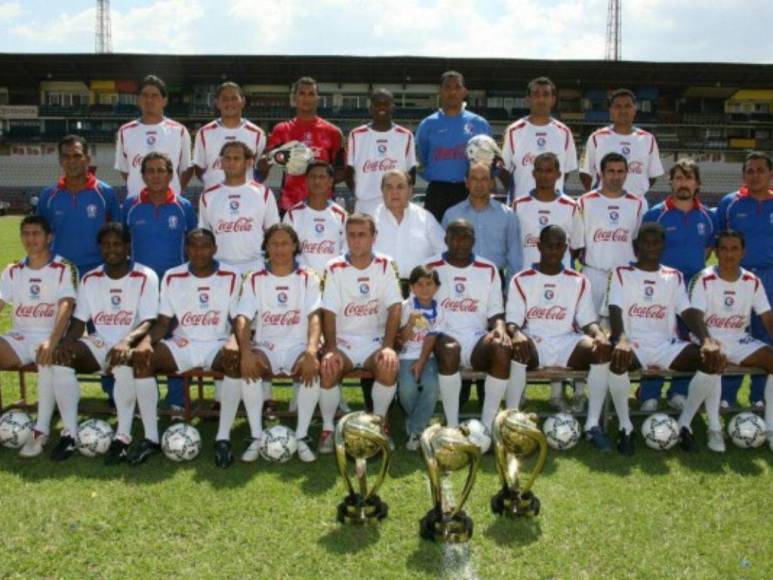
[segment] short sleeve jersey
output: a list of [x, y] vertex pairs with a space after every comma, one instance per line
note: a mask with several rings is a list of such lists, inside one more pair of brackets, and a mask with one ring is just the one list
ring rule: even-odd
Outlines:
[[299, 261], [323, 275], [327, 264], [330, 260], [344, 253], [346, 244], [345, 235], [346, 213], [343, 208], [329, 200], [324, 210], [316, 210], [310, 207], [306, 202], [302, 202], [289, 209], [285, 214], [283, 222], [292, 226], [298, 235], [301, 244]]
[[[226, 143], [238, 141], [247, 145], [253, 151], [255, 161], [261, 156], [266, 146], [266, 136], [264, 130], [244, 118], [236, 128], [225, 127], [219, 118], [201, 127], [197, 133], [194, 142], [193, 164], [204, 171], [202, 178], [205, 190], [224, 181], [225, 175], [221, 167], [220, 154], [222, 148]], [[254, 178], [252, 167], [247, 171], [246, 178], [248, 182]]]
[[643, 199], [632, 194], [624, 193], [621, 197], [610, 198], [597, 191], [591, 191], [580, 197], [578, 201], [583, 227], [584, 264], [597, 269], [608, 271], [616, 267], [630, 264], [635, 259], [632, 242], [636, 236], [644, 214], [646, 204]]
[[412, 314], [417, 313], [421, 315], [412, 326], [413, 334], [411, 338], [404, 342], [399, 358], [404, 359], [419, 359], [426, 337], [435, 336], [442, 332], [444, 325], [444, 317], [443, 310], [434, 298], [429, 307], [423, 306], [414, 295], [403, 301], [401, 321], [401, 328], [406, 326]]
[[530, 194], [517, 198], [512, 205], [519, 224], [520, 241], [524, 267], [539, 262], [540, 257], [537, 245], [541, 230], [548, 225], [556, 225], [562, 228], [567, 236], [568, 245], [567, 252], [564, 258], [564, 266], [569, 268], [571, 259], [570, 250], [582, 248], [584, 241], [582, 220], [577, 203], [567, 195], [561, 194], [554, 200], [550, 202], [543, 202]]

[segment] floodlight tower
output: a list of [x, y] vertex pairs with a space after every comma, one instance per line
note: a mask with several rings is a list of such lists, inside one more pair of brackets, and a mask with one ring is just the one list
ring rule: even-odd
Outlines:
[[96, 26], [95, 47], [97, 53], [112, 53], [112, 48], [111, 19], [110, 14], [110, 0], [97, 0], [96, 11]]
[[606, 34], [606, 52], [605, 56], [606, 60], [616, 61], [621, 59], [622, 40], [621, 27], [621, 0], [609, 0], [608, 5], [607, 27]]

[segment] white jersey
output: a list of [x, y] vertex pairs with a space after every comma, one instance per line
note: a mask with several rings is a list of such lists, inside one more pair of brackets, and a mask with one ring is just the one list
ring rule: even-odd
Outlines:
[[677, 270], [662, 266], [655, 272], [644, 271], [632, 266], [615, 268], [611, 278], [608, 305], [621, 308], [625, 335], [631, 340], [649, 345], [663, 344], [676, 338], [677, 316], [690, 307], [681, 272]]
[[135, 262], [128, 274], [120, 279], [113, 279], [104, 272], [104, 266], [100, 266], [92, 270], [83, 277], [80, 284], [74, 317], [86, 323], [92, 320], [97, 335], [109, 344], [115, 344], [124, 338], [143, 321], [156, 319], [158, 313], [159, 291], [159, 281], [154, 271]]
[[257, 341], [268, 341], [276, 345], [291, 345], [308, 342], [308, 317], [321, 307], [320, 280], [315, 271], [300, 267], [287, 276], [277, 276], [266, 269], [250, 274], [243, 283], [236, 314], [255, 321], [255, 336]]
[[583, 247], [583, 228], [582, 219], [576, 201], [564, 194], [560, 194], [554, 201], [548, 202], [539, 201], [533, 195], [527, 195], [516, 198], [513, 204], [513, 209], [518, 220], [521, 246], [524, 266], [528, 267], [540, 261], [539, 250], [537, 246], [541, 230], [548, 225], [556, 225], [562, 228], [566, 234], [568, 246], [563, 262], [565, 267], [571, 266], [571, 251]]
[[395, 304], [400, 304], [402, 300], [396, 268], [390, 257], [376, 254], [366, 268], [360, 269], [353, 266], [346, 256], [335, 258], [328, 263], [325, 273], [322, 300], [322, 308], [336, 315], [336, 327], [337, 335], [371, 338], [383, 337], [389, 308]]
[[719, 277], [716, 267], [712, 266], [705, 269], [692, 279], [690, 291], [691, 305], [704, 313], [704, 321], [710, 334], [723, 341], [737, 339], [744, 336], [751, 322], [752, 309], [758, 316], [771, 309], [764, 287], [757, 276], [742, 268], [738, 279], [734, 282], [728, 282]]
[[435, 298], [444, 312], [444, 330], [456, 338], [482, 331], [488, 331], [488, 319], [504, 313], [501, 278], [495, 264], [474, 254], [471, 263], [463, 268], [457, 268], [448, 263], [444, 257], [439, 257], [427, 264], [428, 268], [434, 269], [440, 277], [440, 287]]
[[633, 240], [636, 236], [646, 209], [646, 203], [642, 198], [628, 193], [616, 198], [607, 197], [599, 191], [591, 191], [580, 197], [578, 203], [583, 226], [583, 247], [585, 248], [583, 264], [601, 270], [609, 271], [616, 267], [627, 265], [634, 261]]
[[291, 225], [298, 235], [301, 245], [299, 258], [301, 263], [311, 268], [323, 276], [327, 264], [330, 260], [345, 253], [346, 243], [345, 227], [347, 214], [344, 209], [329, 200], [325, 209], [321, 210], [316, 210], [308, 206], [306, 202], [300, 202], [287, 211], [283, 219], [283, 223]]
[[0, 277], [0, 302], [13, 304], [12, 321], [12, 331], [21, 334], [48, 335], [53, 329], [59, 301], [68, 298], [75, 300], [77, 293], [76, 287], [78, 276], [75, 266], [56, 254], [46, 265], [39, 269], [30, 268], [26, 259], [7, 266]]
[[230, 264], [239, 264], [253, 262], [262, 258], [262, 245], [264, 237], [264, 231], [274, 224], [279, 222], [279, 214], [274, 196], [268, 186], [252, 181], [239, 186], [217, 185], [203, 192], [199, 199], [199, 227], [209, 229], [216, 235], [217, 251], [215, 258]]
[[445, 323], [444, 310], [440, 307], [437, 301], [433, 299], [431, 308], [423, 307], [415, 296], [411, 296], [402, 303], [401, 328], [406, 326], [412, 313], [418, 313], [422, 315], [412, 328], [414, 334], [411, 338], [403, 342], [403, 346], [399, 355], [399, 359], [418, 359], [420, 355], [425, 341], [427, 337], [440, 334], [443, 330]]
[[407, 129], [395, 124], [389, 131], [376, 131], [368, 125], [363, 125], [352, 130], [347, 141], [346, 164], [354, 169], [356, 198], [361, 201], [380, 200], [382, 196], [381, 185], [382, 176], [387, 170], [395, 169], [410, 171], [416, 164], [415, 144], [413, 134]]
[[590, 284], [587, 278], [574, 270], [566, 269], [555, 275], [547, 275], [533, 268], [529, 268], [514, 275], [508, 289], [507, 299], [506, 322], [516, 324], [528, 336], [546, 339], [571, 333], [596, 321], [597, 318], [591, 297]]
[[167, 271], [161, 281], [159, 315], [177, 319], [178, 323], [173, 332], [174, 337], [192, 341], [214, 341], [228, 338], [230, 331], [229, 317], [236, 311], [239, 291], [239, 275], [233, 270], [218, 263], [217, 269], [211, 276], [203, 278], [194, 276], [189, 269], [189, 264], [185, 263]]
[[504, 167], [513, 176], [513, 198], [528, 194], [536, 187], [532, 173], [534, 159], [540, 154], [550, 152], [556, 154], [559, 160], [561, 176], [556, 184], [556, 189], [563, 190], [563, 175], [577, 169], [577, 154], [572, 132], [566, 125], [555, 119], [551, 119], [547, 125], [533, 125], [527, 117], [511, 124], [504, 133], [503, 158]]
[[125, 124], [118, 130], [114, 168], [118, 171], [128, 174], [127, 183], [127, 197], [136, 196], [145, 186], [141, 173], [141, 164], [144, 157], [151, 152], [159, 152], [167, 154], [171, 159], [174, 169], [171, 187], [176, 194], [182, 194], [179, 176], [191, 166], [191, 138], [186, 126], [165, 117], [160, 123], [149, 125], [137, 120]]
[[592, 177], [594, 188], [600, 184], [601, 172], [601, 160], [609, 153], [621, 153], [628, 161], [628, 173], [624, 186], [625, 190], [638, 196], [642, 196], [650, 190], [650, 180], [658, 177], [664, 174], [657, 143], [654, 136], [648, 132], [634, 127], [631, 134], [625, 135], [614, 132], [611, 126], [596, 130], [588, 139], [581, 165], [580, 172]]
[[[239, 125], [234, 128], [228, 128], [223, 125], [221, 120], [217, 119], [201, 127], [197, 133], [194, 142], [193, 164], [204, 171], [202, 178], [205, 190], [225, 181], [225, 175], [221, 167], [220, 155], [222, 147], [227, 143], [238, 141], [247, 145], [253, 153], [255, 163], [262, 154], [266, 146], [266, 135], [262, 129], [249, 121], [242, 119]], [[253, 167], [249, 167], [245, 176], [248, 182], [254, 179]]]

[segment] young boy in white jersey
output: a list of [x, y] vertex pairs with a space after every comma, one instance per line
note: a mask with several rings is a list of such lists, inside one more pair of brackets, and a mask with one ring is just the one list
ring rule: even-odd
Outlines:
[[[129, 229], [120, 223], [110, 222], [100, 228], [97, 238], [104, 264], [87, 273], [81, 280], [76, 308], [68, 331], [58, 347], [56, 356], [62, 365], [83, 373], [111, 373], [115, 377], [114, 398], [118, 419], [116, 432], [105, 460], [107, 466], [125, 461], [132, 438], [131, 433], [137, 395], [131, 360], [132, 350], [147, 333], [157, 316], [159, 294], [158, 279], [154, 271], [129, 259], [131, 240]], [[94, 332], [84, 337], [86, 326], [90, 321], [94, 327]]]
[[[763, 368], [767, 372], [765, 417], [769, 447], [773, 451], [773, 348], [761, 341], [752, 337], [748, 332], [752, 311], [759, 316], [769, 336], [773, 337], [773, 314], [762, 283], [758, 277], [740, 266], [745, 250], [745, 238], [741, 232], [728, 230], [719, 233], [714, 243], [719, 265], [707, 267], [693, 279], [690, 290], [690, 296], [692, 307], [702, 312], [707, 329], [713, 338], [718, 341], [729, 363], [742, 366]], [[721, 392], [719, 388], [691, 390], [679, 420], [680, 426], [688, 429], [701, 404], [705, 404], [709, 424], [708, 446], [712, 451], [723, 452], [725, 448], [719, 417]]]
[[[700, 312], [690, 306], [680, 271], [660, 265], [660, 260], [665, 244], [665, 231], [659, 224], [651, 222], [642, 225], [634, 242], [634, 250], [638, 261], [627, 267], [619, 267], [613, 272], [608, 299], [611, 331], [610, 342], [615, 345], [610, 366], [609, 389], [619, 422], [618, 450], [622, 455], [634, 454], [634, 434], [628, 406], [630, 387], [629, 369], [663, 368], [695, 373], [688, 389], [719, 389], [720, 374], [726, 362], [716, 341], [709, 336]], [[676, 331], [677, 315], [681, 316], [700, 345], [678, 339]], [[680, 431], [680, 444], [687, 452], [695, 452], [696, 446], [690, 430], [684, 426]]]
[[70, 456], [75, 449], [79, 387], [73, 371], [56, 363], [54, 358], [55, 350], [64, 334], [73, 311], [76, 295], [77, 272], [74, 266], [59, 256], [52, 254], [49, 249], [53, 238], [49, 223], [42, 216], [27, 216], [20, 223], [20, 236], [27, 258], [6, 267], [0, 278], [0, 312], [8, 303], [13, 305], [11, 330], [0, 337], [0, 369], [10, 369], [33, 363], [38, 364], [38, 409], [37, 420], [31, 435], [20, 450], [21, 457], [34, 457], [39, 455], [48, 439], [54, 408], [58, 407], [64, 425], [59, 442], [52, 452], [51, 459], [62, 460]]
[[[209, 230], [197, 228], [187, 234], [185, 248], [189, 262], [167, 271], [161, 282], [158, 318], [136, 348], [132, 359], [138, 403], [145, 430], [144, 439], [129, 455], [128, 460], [131, 465], [139, 465], [160, 451], [157, 421], [158, 390], [155, 375], [179, 373], [196, 368], [224, 372], [223, 393], [239, 392], [241, 388], [238, 345], [231, 333], [230, 317], [237, 306], [240, 279], [238, 273], [214, 260], [217, 249], [214, 234]], [[215, 448], [217, 466], [226, 468], [233, 460], [228, 439], [228, 431], [224, 427], [228, 422], [228, 409], [222, 409]], [[164, 339], [174, 318], [178, 321], [171, 338]]]
[[[241, 354], [241, 393], [251, 431], [251, 441], [241, 458], [243, 462], [257, 461], [262, 429], [261, 420], [262, 404], [261, 379], [276, 374], [290, 375], [302, 383], [298, 395], [298, 414], [296, 432], [299, 458], [306, 463], [316, 460], [308, 434], [308, 429], [320, 395], [318, 351], [321, 337], [320, 302], [320, 279], [313, 270], [298, 265], [295, 261], [300, 245], [298, 236], [288, 224], [275, 224], [266, 233], [264, 244], [267, 260], [265, 269], [249, 274], [243, 284], [235, 319], [234, 327]], [[223, 399], [223, 407], [232, 408], [233, 402]], [[254, 321], [255, 327], [254, 340], [251, 335]], [[240, 401], [236, 393], [236, 408]]]

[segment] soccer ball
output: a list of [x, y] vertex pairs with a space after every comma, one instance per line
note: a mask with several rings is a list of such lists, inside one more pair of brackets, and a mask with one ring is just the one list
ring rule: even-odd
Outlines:
[[79, 425], [77, 435], [77, 447], [79, 452], [86, 457], [93, 457], [107, 453], [113, 438], [113, 430], [109, 424], [102, 420], [98, 419], [88, 419]]
[[477, 419], [469, 419], [461, 424], [462, 427], [466, 427], [469, 432], [468, 439], [480, 449], [481, 454], [485, 454], [491, 446], [492, 440], [488, 429]]
[[476, 135], [469, 140], [466, 147], [466, 156], [470, 162], [479, 162], [488, 165], [492, 165], [496, 159], [502, 157], [502, 153], [496, 142], [489, 135]]
[[161, 444], [164, 455], [169, 459], [176, 462], [190, 461], [196, 458], [200, 452], [201, 448], [201, 437], [197, 429], [186, 423], [180, 422], [172, 425], [165, 431], [162, 437]]
[[571, 415], [566, 413], [559, 413], [549, 417], [544, 421], [542, 430], [550, 447], [557, 450], [567, 450], [576, 446], [580, 439], [582, 432], [580, 425], [576, 419]]
[[296, 453], [297, 447], [297, 441], [294, 432], [285, 426], [280, 425], [276, 425], [264, 431], [261, 437], [261, 441], [259, 451], [261, 457], [266, 460], [273, 463], [283, 463], [287, 461]]
[[679, 440], [679, 427], [677, 421], [671, 416], [661, 413], [656, 413], [651, 415], [643, 422], [641, 430], [642, 437], [648, 447], [657, 450], [667, 450], [673, 447]]
[[743, 412], [734, 416], [729, 422], [727, 428], [728, 435], [736, 446], [743, 448], [753, 448], [760, 447], [765, 442], [766, 436], [766, 425], [763, 419], [754, 413], [748, 412]]
[[5, 447], [13, 449], [21, 448], [32, 434], [33, 422], [26, 412], [19, 410], [11, 410], [0, 416], [0, 443]]

